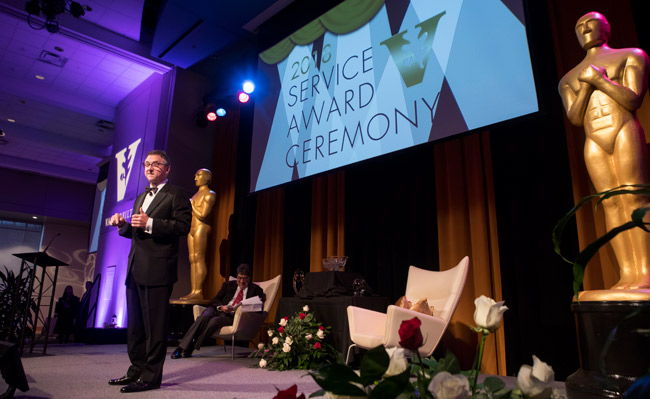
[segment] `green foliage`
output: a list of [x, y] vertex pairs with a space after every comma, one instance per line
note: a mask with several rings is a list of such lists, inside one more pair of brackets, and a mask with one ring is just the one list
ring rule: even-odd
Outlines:
[[390, 359], [384, 347], [380, 346], [366, 352], [361, 361], [360, 369], [358, 375], [353, 369], [346, 365], [338, 363], [327, 364], [315, 371], [309, 373], [322, 389], [314, 393], [309, 397], [322, 396], [326, 392], [330, 392], [336, 395], [341, 395], [383, 399], [394, 399], [400, 397], [412, 397], [413, 389], [409, 381], [411, 372], [408, 368], [400, 374], [385, 378], [383, 377], [389, 367]]
[[608, 190], [587, 196], [583, 197], [570, 211], [559, 220], [553, 230], [552, 236], [555, 252], [567, 262], [573, 265], [573, 270], [574, 278], [573, 287], [574, 293], [577, 299], [583, 281], [586, 265], [597, 252], [603, 246], [621, 232], [638, 227], [650, 233], [643, 219], [650, 208], [646, 207], [636, 209], [631, 216], [631, 220], [610, 230], [605, 234], [595, 240], [579, 253], [575, 260], [569, 260], [562, 253], [560, 249], [560, 244], [563, 232], [566, 225], [582, 206], [598, 198], [596, 206], [600, 205], [603, 201], [612, 197], [620, 195], [636, 195], [650, 197], [650, 184], [638, 184], [636, 185], [624, 185]]
[[31, 295], [29, 292], [29, 274], [24, 272], [22, 276], [17, 276], [5, 267], [5, 272], [0, 271], [0, 340], [16, 343], [18, 343], [21, 336], [28, 337], [32, 335], [33, 327], [33, 315], [36, 310], [36, 304], [32, 302], [30, 308], [27, 314], [27, 321], [23, 335], [22, 323], [24, 312], [28, 309], [28, 305]]
[[325, 364], [331, 363], [336, 361], [338, 353], [334, 347], [325, 341], [325, 337], [329, 334], [331, 327], [323, 325], [317, 321], [313, 312], [308, 311], [300, 312], [291, 317], [284, 317], [279, 325], [269, 328], [269, 343], [261, 346], [250, 356], [265, 359], [267, 368], [275, 370], [287, 370], [292, 369], [313, 370]]
[[[315, 371], [309, 373], [320, 387], [319, 391], [312, 393], [309, 397], [317, 397], [324, 396], [326, 392], [338, 395], [366, 398], [388, 399], [427, 398], [433, 398], [433, 394], [428, 389], [432, 379], [441, 372], [447, 372], [451, 374], [461, 374], [467, 377], [471, 384], [474, 374], [473, 370], [461, 371], [458, 360], [453, 353], [447, 352], [445, 356], [438, 360], [432, 357], [412, 362], [409, 368], [397, 375], [389, 377], [383, 377], [389, 367], [390, 361], [387, 353], [383, 345], [366, 352], [361, 361], [360, 370], [356, 372], [348, 366], [340, 363], [327, 364]], [[474, 394], [469, 393], [468, 399], [523, 399], [521, 391], [517, 389], [506, 388], [506, 383], [497, 377], [487, 377], [483, 382], [476, 384], [476, 390]]]

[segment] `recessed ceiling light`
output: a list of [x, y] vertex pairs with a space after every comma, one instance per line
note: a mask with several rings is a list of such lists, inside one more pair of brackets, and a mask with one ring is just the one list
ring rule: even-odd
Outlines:
[[16, 119], [9, 118], [8, 117], [7, 121], [13, 123], [17, 122], [14, 120]]
[[40, 80], [44, 80], [45, 78], [44, 76], [40, 75], [35, 75], [36, 78]]
[[32, 219], [38, 219], [38, 217], [36, 216], [32, 216]]

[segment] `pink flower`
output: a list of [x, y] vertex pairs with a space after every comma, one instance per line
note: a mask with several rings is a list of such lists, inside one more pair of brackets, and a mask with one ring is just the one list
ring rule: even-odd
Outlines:
[[284, 332], [284, 327], [280, 326], [278, 329], [279, 332], [282, 333]]
[[299, 315], [299, 319], [302, 320], [305, 318], [306, 314], [304, 313], [300, 313]]
[[319, 349], [321, 348], [321, 344], [318, 342], [317, 341], [314, 345], [314, 348]]

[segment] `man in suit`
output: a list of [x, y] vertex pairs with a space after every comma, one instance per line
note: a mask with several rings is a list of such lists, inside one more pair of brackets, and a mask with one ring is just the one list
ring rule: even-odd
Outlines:
[[187, 195], [179, 188], [168, 183], [167, 178], [170, 171], [170, 161], [166, 153], [160, 150], [154, 150], [148, 153], [144, 163], [144, 172], [149, 184], [145, 192], [136, 198], [130, 224], [117, 212], [110, 218], [111, 225], [119, 227], [119, 235], [131, 239], [131, 248], [128, 259], [128, 268], [126, 280], [127, 318], [127, 348], [131, 364], [125, 376], [110, 380], [110, 385], [123, 385], [121, 392], [138, 392], [159, 388], [162, 380], [163, 365], [166, 354], [166, 344], [168, 336], [169, 302], [173, 285], [177, 280], [177, 267], [179, 238], [189, 233], [191, 220], [191, 206]]
[[222, 327], [232, 325], [236, 308], [244, 298], [250, 298], [256, 296], [260, 296], [263, 302], [265, 299], [265, 295], [261, 287], [251, 282], [251, 270], [248, 264], [240, 264], [237, 269], [237, 279], [233, 281], [228, 281], [224, 283], [216, 296], [212, 299], [210, 304], [195, 321], [190, 327], [182, 340], [176, 350], [172, 353], [171, 358], [176, 359], [182, 357], [191, 357], [192, 353], [194, 349], [199, 349], [204, 338], [212, 336], [213, 333]]

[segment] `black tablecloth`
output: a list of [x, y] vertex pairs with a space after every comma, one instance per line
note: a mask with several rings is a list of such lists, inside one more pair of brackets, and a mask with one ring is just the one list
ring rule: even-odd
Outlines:
[[386, 312], [388, 305], [388, 298], [382, 297], [343, 296], [325, 298], [321, 297], [309, 299], [299, 298], [280, 298], [274, 322], [278, 323], [281, 318], [286, 316], [291, 317], [296, 313], [302, 311], [303, 306], [308, 305], [310, 309], [314, 312], [316, 319], [321, 322], [324, 326], [332, 326], [331, 331], [326, 340], [345, 356], [348, 348], [352, 344], [349, 333], [349, 325], [347, 315], [347, 306], [355, 306], [382, 312]]

